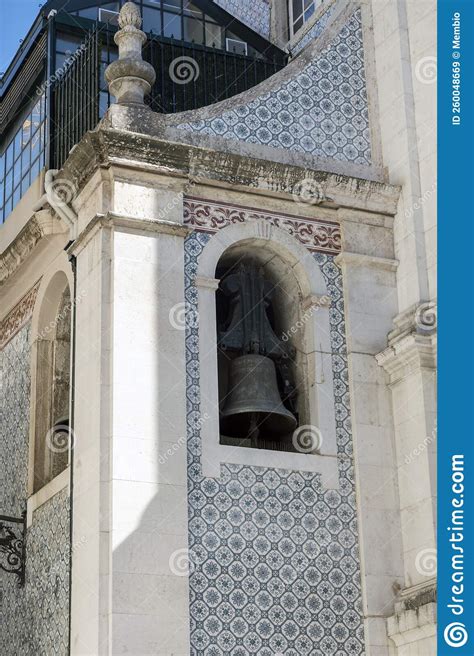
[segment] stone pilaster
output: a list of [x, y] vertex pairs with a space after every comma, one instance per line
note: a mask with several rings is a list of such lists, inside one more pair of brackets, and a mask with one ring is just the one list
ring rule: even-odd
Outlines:
[[435, 624], [436, 526], [436, 311], [434, 303], [430, 302], [414, 306], [394, 319], [395, 328], [389, 335], [387, 348], [377, 355], [377, 362], [386, 372], [392, 395], [392, 406], [395, 435], [398, 482], [403, 549], [404, 584], [399, 593], [394, 615], [388, 619], [388, 633], [397, 646], [399, 656], [419, 653], [422, 648], [427, 654], [436, 651]]

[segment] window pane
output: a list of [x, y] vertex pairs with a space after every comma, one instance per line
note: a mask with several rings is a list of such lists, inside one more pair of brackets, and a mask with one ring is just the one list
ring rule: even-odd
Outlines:
[[218, 48], [222, 48], [223, 31], [220, 25], [214, 24], [209, 24], [207, 21], [205, 24], [205, 41], [207, 46], [214, 46]]
[[22, 186], [18, 185], [15, 190], [13, 196], [13, 208], [17, 204], [21, 197], [21, 187]]
[[4, 187], [5, 185], [5, 195], [7, 195], [11, 194], [12, 190], [13, 178], [13, 171], [11, 168], [7, 173], [5, 180]]
[[158, 9], [154, 9], [146, 7], [143, 7], [143, 30], [147, 32], [153, 31], [156, 34], [161, 34], [161, 13]]
[[6, 153], [6, 168], [7, 170], [12, 166], [13, 162], [13, 141], [8, 147]]
[[202, 21], [187, 17], [184, 17], [184, 38], [186, 41], [193, 42], [201, 45], [204, 41], [204, 27]]
[[23, 150], [21, 161], [22, 162], [21, 167], [21, 174], [23, 177], [28, 170], [29, 170], [30, 160], [29, 151], [29, 147], [28, 147]]
[[22, 196], [25, 194], [28, 189], [30, 185], [29, 180], [29, 170], [28, 173], [23, 177], [21, 187], [21, 192]]
[[303, 9], [302, 4], [302, 0], [292, 0], [293, 16], [293, 20], [295, 21], [301, 14]]
[[28, 143], [30, 139], [31, 129], [31, 119], [29, 116], [24, 122], [22, 126], [22, 132], [21, 136], [22, 142], [22, 149]]
[[173, 37], [176, 39], [182, 39], [181, 24], [181, 16], [171, 14], [167, 13], [164, 13], [163, 18], [163, 32], [164, 36], [169, 37]]
[[314, 0], [304, 0], [304, 8], [306, 9], [311, 6], [315, 7], [314, 6]]
[[41, 164], [40, 163], [40, 157], [33, 162], [31, 169], [31, 183], [35, 180], [39, 173]]
[[31, 117], [32, 119], [32, 131], [35, 131], [41, 122], [41, 101], [39, 100], [33, 108]]
[[20, 128], [16, 134], [14, 140], [14, 159], [16, 160], [18, 157], [21, 151], [21, 143], [22, 131]]
[[31, 159], [35, 159], [39, 154], [41, 148], [40, 139], [40, 134], [41, 134], [40, 130], [37, 130], [32, 137], [31, 144]]
[[21, 178], [21, 158], [20, 158], [15, 162], [13, 170], [13, 185], [15, 186], [20, 182]]
[[300, 17], [294, 24], [294, 26], [293, 28], [295, 34], [303, 25], [303, 17]]
[[71, 53], [75, 51], [81, 43], [81, 38], [77, 37], [61, 35], [57, 37], [56, 44], [56, 51], [62, 53], [70, 52]]
[[308, 20], [314, 12], [315, 7], [313, 6], [315, 5], [311, 5], [305, 12], [304, 17], [305, 21], [309, 21]]
[[184, 0], [184, 6], [183, 4], [184, 13], [187, 14], [191, 15], [195, 17], [200, 18], [202, 17], [202, 11], [192, 3], [187, 1], [188, 0]]
[[179, 11], [181, 8], [181, 0], [165, 0], [163, 3], [163, 9], [173, 11]]
[[78, 11], [78, 15], [81, 17], [88, 18], [88, 19], [97, 20], [98, 15], [98, 11], [97, 7], [89, 7], [91, 8], [82, 9]]

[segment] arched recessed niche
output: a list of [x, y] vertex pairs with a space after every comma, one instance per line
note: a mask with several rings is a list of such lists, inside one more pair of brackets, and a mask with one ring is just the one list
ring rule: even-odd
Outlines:
[[32, 405], [31, 418], [32, 456], [31, 492], [36, 492], [61, 473], [68, 465], [69, 460], [70, 434], [69, 417], [70, 413], [71, 323], [72, 304], [69, 279], [66, 271], [60, 270], [45, 276], [40, 285], [32, 322]]
[[[289, 233], [262, 220], [255, 220], [227, 226], [214, 235], [205, 246], [199, 260], [195, 284], [198, 290], [200, 387], [201, 416], [205, 418], [201, 426], [202, 452], [201, 462], [204, 475], [219, 477], [221, 463], [231, 463], [281, 467], [321, 473], [323, 482], [327, 487], [338, 488], [336, 448], [336, 430], [331, 354], [329, 315], [329, 300], [323, 275], [312, 253], [294, 239]], [[239, 447], [221, 442], [219, 383], [217, 309], [216, 298], [221, 276], [243, 259], [252, 261], [276, 287], [275, 296], [278, 317], [272, 319], [275, 332], [280, 338], [285, 334], [295, 351], [295, 360], [292, 365], [295, 384], [299, 390], [297, 404], [297, 420], [300, 427], [313, 426], [321, 432], [323, 440], [317, 452]]]

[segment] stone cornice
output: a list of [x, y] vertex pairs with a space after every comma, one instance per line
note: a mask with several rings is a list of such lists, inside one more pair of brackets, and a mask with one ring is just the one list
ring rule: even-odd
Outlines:
[[0, 285], [4, 284], [26, 260], [41, 239], [45, 236], [62, 233], [64, 229], [60, 222], [47, 210], [41, 210], [36, 212], [16, 237], [0, 255]]
[[335, 258], [335, 262], [340, 266], [344, 264], [355, 266], [382, 269], [390, 271], [396, 271], [399, 263], [398, 260], [367, 255], [363, 254], [348, 252], [342, 252]]
[[115, 166], [138, 170], [145, 167], [150, 171], [195, 182], [196, 180], [209, 185], [245, 190], [251, 188], [254, 192], [299, 200], [294, 195], [303, 180], [313, 183], [323, 189], [328, 207], [347, 207], [387, 215], [395, 214], [400, 191], [399, 187], [383, 183], [310, 169], [236, 154], [221, 152], [188, 144], [166, 141], [157, 137], [125, 131], [113, 130], [102, 127], [95, 131], [88, 133], [72, 151], [64, 167], [62, 175], [71, 181], [78, 189], [82, 188], [97, 168]]
[[436, 335], [424, 335], [413, 332], [400, 338], [395, 341], [386, 349], [375, 356], [378, 364], [383, 367], [390, 377], [390, 384], [394, 384], [401, 380], [412, 373], [418, 371], [422, 368], [432, 370], [436, 370]]
[[186, 226], [169, 221], [157, 219], [138, 219], [109, 212], [106, 214], [96, 214], [79, 236], [71, 245], [68, 250], [69, 254], [76, 255], [81, 251], [84, 246], [97, 231], [100, 227], [115, 228], [143, 232], [163, 233], [183, 237], [187, 236], [192, 230]]
[[430, 580], [426, 583], [414, 586], [406, 589], [401, 592], [395, 606], [396, 610], [395, 614], [387, 619], [387, 631], [390, 638], [399, 646], [434, 635], [436, 630], [436, 601], [437, 593], [435, 580]]

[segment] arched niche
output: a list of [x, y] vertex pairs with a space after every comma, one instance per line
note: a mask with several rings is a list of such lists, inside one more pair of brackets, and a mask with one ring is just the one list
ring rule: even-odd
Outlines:
[[32, 359], [30, 431], [30, 472], [29, 483], [30, 493], [35, 493], [54, 479], [68, 466], [70, 441], [69, 426], [70, 404], [71, 340], [72, 322], [71, 274], [66, 260], [62, 268], [56, 268], [46, 273], [41, 280], [32, 319]]
[[[235, 463], [277, 467], [320, 472], [327, 487], [338, 487], [335, 419], [329, 319], [329, 300], [325, 281], [320, 269], [312, 254], [287, 232], [263, 220], [255, 220], [224, 227], [210, 239], [200, 256], [195, 283], [198, 289], [200, 386], [201, 416], [205, 418], [201, 423], [203, 475], [220, 476], [220, 463]], [[320, 430], [323, 440], [318, 453], [287, 452], [242, 448], [220, 443], [219, 414], [219, 387], [216, 322], [216, 293], [219, 283], [215, 273], [226, 263], [246, 254], [255, 258], [273, 280], [282, 280], [278, 301], [283, 308], [282, 317], [278, 330], [288, 331], [291, 326], [298, 326], [290, 337], [298, 353], [296, 374], [301, 391], [300, 422]]]

